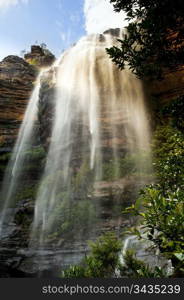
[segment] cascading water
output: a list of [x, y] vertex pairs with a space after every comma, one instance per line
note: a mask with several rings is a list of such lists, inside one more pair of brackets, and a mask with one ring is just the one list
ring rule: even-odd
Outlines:
[[[105, 48], [114, 44], [116, 39], [109, 35], [94, 35], [83, 38], [63, 56], [56, 75], [55, 113], [50, 145], [45, 170], [41, 182], [36, 201], [35, 216], [33, 226], [32, 239], [39, 235], [41, 246], [55, 233], [60, 235], [62, 239], [70, 236], [71, 240], [75, 239], [79, 240], [86, 235], [86, 240], [99, 222], [94, 221], [95, 217], [99, 220], [100, 206], [93, 194], [94, 188], [103, 178], [103, 165], [111, 161], [115, 164], [115, 178], [120, 172], [119, 160], [123, 153], [121, 142], [125, 138], [124, 152], [131, 154], [138, 154], [135, 164], [139, 165], [139, 171], [141, 171], [140, 152], [147, 151], [149, 147], [149, 134], [147, 118], [144, 105], [144, 95], [141, 82], [128, 70], [121, 72], [114, 66], [105, 52]], [[108, 148], [111, 153], [105, 153]]]
[[26, 151], [30, 149], [32, 146], [34, 131], [33, 133], [34, 126], [37, 116], [38, 105], [40, 85], [40, 79], [42, 75], [42, 71], [38, 77], [36, 85], [28, 104], [22, 124], [19, 133], [11, 158], [6, 170], [3, 182], [1, 196], [2, 200], [1, 201], [1, 207], [0, 230], [0, 237], [2, 233], [2, 227], [4, 223], [8, 224], [13, 216], [12, 214], [9, 214], [9, 219], [7, 213], [7, 209], [13, 205], [15, 195], [17, 191], [18, 186], [20, 185], [22, 172], [26, 157]]
[[[120, 225], [121, 206], [126, 188], [130, 184], [145, 182], [146, 172], [150, 167], [149, 154], [145, 162], [145, 156], [149, 151], [149, 129], [147, 115], [144, 102], [144, 92], [141, 81], [136, 78], [129, 70], [119, 71], [109, 58], [104, 49], [116, 44], [117, 37], [108, 34], [93, 35], [83, 38], [69, 50], [65, 52], [55, 65], [47, 72], [52, 74], [52, 88], [54, 92], [51, 100], [54, 110], [51, 125], [51, 131], [45, 164], [45, 168], [40, 180], [36, 198], [34, 220], [31, 228], [30, 245], [31, 249], [47, 249], [52, 246], [67, 249], [78, 250], [81, 244], [85, 245], [87, 240], [96, 238], [98, 234], [110, 229], [118, 229]], [[17, 142], [10, 167], [12, 176], [11, 187], [5, 202], [4, 208], [8, 207], [10, 201], [19, 183], [19, 177], [24, 159], [25, 147], [31, 147], [31, 138], [37, 113], [37, 107], [39, 96], [45, 77], [41, 75], [41, 88], [39, 80], [29, 104]], [[44, 96], [38, 104], [44, 101]]]

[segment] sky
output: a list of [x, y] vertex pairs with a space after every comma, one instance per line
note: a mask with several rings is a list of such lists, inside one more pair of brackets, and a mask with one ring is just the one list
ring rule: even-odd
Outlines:
[[9, 55], [20, 55], [23, 50], [29, 51], [31, 45], [45, 43], [50, 51], [58, 57], [64, 50], [68, 48], [82, 36], [93, 33], [101, 33], [106, 29], [126, 26], [125, 15], [124, 13], [114, 13], [112, 4], [109, 3], [109, 0], [0, 0], [0, 60]]

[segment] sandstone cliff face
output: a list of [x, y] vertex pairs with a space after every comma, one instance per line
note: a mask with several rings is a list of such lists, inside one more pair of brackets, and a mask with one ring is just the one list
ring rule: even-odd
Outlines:
[[37, 66], [38, 67], [47, 67], [51, 65], [54, 61], [55, 60], [55, 56], [47, 49], [46, 48], [35, 45], [31, 46], [31, 52], [24, 55], [24, 59], [29, 63]]
[[0, 180], [2, 179], [5, 168], [11, 152], [15, 143], [17, 136], [24, 114], [28, 101], [30, 97], [40, 68], [47, 67], [51, 65], [55, 59], [54, 55], [47, 49], [43, 50], [40, 46], [33, 45], [31, 48], [31, 52], [25, 55], [25, 59], [15, 56], [10, 55], [3, 59], [0, 63], [0, 158], [1, 162], [0, 173]]
[[1, 150], [6, 152], [4, 148], [8, 148], [7, 150], [11, 151], [13, 145], [17, 136], [17, 133], [21, 123], [29, 97], [33, 88], [33, 84], [36, 78], [37, 74], [37, 70], [22, 59], [16, 56], [7, 56], [0, 64], [0, 136]]
[[163, 80], [157, 81], [159, 80], [154, 80], [150, 82], [148, 82], [148, 88], [152, 96], [156, 97], [160, 102], [162, 104], [166, 103], [173, 100], [180, 96], [184, 96], [184, 66], [179, 66], [181, 67], [176, 70], [165, 71]]
[[[2, 181], [6, 167], [12, 152], [25, 111], [27, 104], [32, 92], [40, 67], [45, 67], [49, 62], [48, 56], [42, 55], [38, 65], [32, 65], [21, 58], [17, 56], [7, 56], [0, 64], [0, 186]], [[18, 192], [16, 196], [18, 203], [15, 212], [15, 221], [6, 224], [5, 236], [0, 242], [0, 277], [13, 276], [13, 277], [26, 276], [26, 274], [18, 271], [18, 267], [24, 255], [24, 254], [17, 255], [17, 250], [24, 246], [28, 241], [27, 237], [29, 233], [29, 226], [32, 222], [34, 207], [33, 201], [35, 186], [37, 183], [39, 175], [41, 171], [41, 162], [44, 155], [41, 146], [37, 145], [32, 152], [28, 153], [27, 162], [25, 166], [24, 174], [21, 188]], [[6, 212], [12, 214], [12, 209], [11, 209]], [[53, 56], [49, 63], [53, 62]], [[39, 47], [37, 47], [37, 51], [39, 52]], [[37, 57], [35, 51], [34, 53], [35, 57]]]

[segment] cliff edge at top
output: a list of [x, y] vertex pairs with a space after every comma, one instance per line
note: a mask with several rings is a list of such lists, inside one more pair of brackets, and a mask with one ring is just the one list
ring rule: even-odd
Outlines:
[[38, 67], [48, 67], [55, 61], [55, 57], [46, 47], [46, 45], [38, 46], [40, 45], [33, 45], [31, 46], [31, 50], [30, 52], [25, 54], [24, 57], [25, 60], [29, 63], [37, 66]]
[[55, 56], [48, 50], [41, 47], [42, 46], [32, 45], [30, 53], [25, 54], [25, 59], [17, 56], [11, 55], [4, 58], [0, 63], [0, 158], [1, 162], [0, 175], [0, 179], [2, 179], [7, 162], [16, 140], [18, 133], [27, 105], [29, 99], [31, 95], [40, 68], [49, 66], [55, 61]]

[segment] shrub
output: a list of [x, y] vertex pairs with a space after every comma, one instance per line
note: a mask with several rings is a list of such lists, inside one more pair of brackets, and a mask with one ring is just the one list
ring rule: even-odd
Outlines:
[[142, 277], [147, 278], [151, 278], [166, 277], [166, 275], [162, 268], [158, 267], [158, 266], [151, 268], [146, 264], [142, 261], [137, 259], [135, 254], [133, 250], [130, 250], [126, 252], [124, 256], [124, 265], [122, 266], [120, 266], [120, 275], [123, 277], [136, 278], [140, 278]]
[[91, 254], [86, 257], [83, 261], [81, 266], [74, 266], [69, 268], [69, 269], [62, 272], [62, 277], [67, 278], [81, 277], [92, 278], [109, 278], [114, 276], [117, 267], [119, 263], [119, 252], [121, 249], [121, 242], [116, 238], [115, 234], [111, 233], [107, 233], [102, 236], [95, 242], [91, 242], [89, 243], [91, 250]]
[[[147, 238], [159, 249], [161, 254], [168, 259], [170, 259], [174, 268], [174, 276], [178, 276], [184, 275], [184, 199], [183, 194], [179, 189], [175, 192], [169, 192], [164, 196], [160, 187], [151, 186], [141, 191], [141, 197], [137, 200], [136, 204], [129, 208], [124, 211], [128, 212], [132, 212], [133, 214], [141, 217], [140, 230], [136, 229], [135, 232], [140, 238], [143, 238], [143, 232], [147, 234]], [[141, 209], [140, 203], [143, 207]]]
[[174, 128], [170, 125], [160, 125], [155, 132], [153, 140], [154, 165], [157, 177], [164, 191], [168, 191], [177, 190], [178, 187], [183, 188], [184, 186], [184, 139], [183, 134], [178, 129]]

